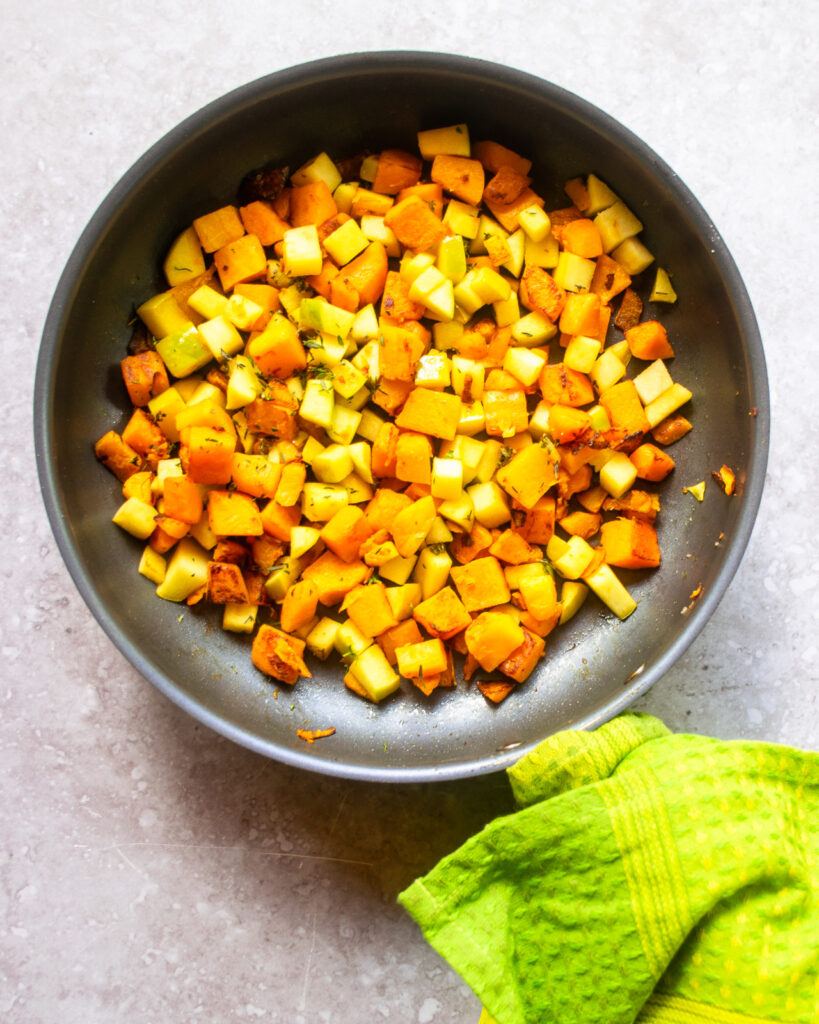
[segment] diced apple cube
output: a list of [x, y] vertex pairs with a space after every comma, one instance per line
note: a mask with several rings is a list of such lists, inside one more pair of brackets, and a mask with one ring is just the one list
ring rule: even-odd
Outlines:
[[342, 266], [349, 262], [366, 248], [369, 243], [368, 239], [356, 221], [352, 218], [342, 224], [328, 236], [324, 240], [324, 247], [326, 251], [338, 266]]
[[194, 228], [190, 226], [178, 236], [172, 244], [164, 261], [163, 268], [168, 284], [172, 287], [193, 279], [205, 272], [205, 262], [198, 236]]
[[585, 577], [585, 582], [607, 607], [622, 620], [628, 617], [636, 608], [637, 604], [608, 564], [602, 563], [596, 571]]
[[532, 311], [519, 319], [512, 327], [512, 339], [520, 345], [527, 347], [532, 347], [540, 345], [552, 338], [557, 332], [557, 326], [540, 311]]
[[616, 194], [600, 179], [595, 174], [591, 174], [587, 177], [586, 184], [588, 199], [588, 204], [583, 211], [588, 217], [592, 217], [614, 204], [617, 200]]
[[460, 416], [457, 428], [457, 433], [461, 435], [466, 435], [471, 437], [485, 430], [486, 420], [484, 407], [482, 401], [478, 400], [471, 403], [462, 402]]
[[228, 603], [224, 605], [222, 627], [226, 631], [245, 634], [251, 634], [255, 627], [259, 606], [246, 603]]
[[676, 382], [646, 406], [645, 411], [649, 424], [653, 428], [691, 399], [692, 393], [682, 385]]
[[412, 577], [414, 581], [420, 584], [422, 592], [422, 600], [426, 600], [442, 589], [446, 584], [452, 564], [452, 560], [445, 550], [436, 550], [430, 547], [424, 547], [420, 553]]
[[673, 304], [677, 299], [677, 295], [671, 283], [668, 273], [662, 268], [658, 267], [656, 271], [654, 283], [649, 297], [649, 301], [656, 302], [662, 302]]
[[509, 296], [511, 289], [509, 281], [490, 267], [481, 267], [475, 270], [471, 286], [473, 293], [485, 304], [506, 300]]
[[401, 254], [401, 246], [393, 230], [385, 224], [384, 217], [373, 214], [365, 214], [361, 217], [360, 224], [361, 232], [368, 241], [379, 241], [384, 246], [387, 256], [391, 258], [399, 258]]
[[463, 466], [457, 458], [444, 458], [434, 457], [433, 461], [431, 481], [431, 493], [433, 497], [451, 500], [457, 499], [463, 491]]
[[423, 301], [429, 316], [445, 322], [453, 319], [455, 312], [455, 304], [453, 283], [450, 279], [445, 281], [427, 295]]
[[353, 459], [349, 448], [345, 444], [335, 443], [326, 447], [313, 457], [312, 464], [313, 472], [318, 481], [326, 483], [339, 483], [353, 471]]
[[515, 325], [520, 319], [520, 307], [517, 291], [511, 290], [507, 300], [500, 300], [493, 303], [493, 309], [496, 323], [498, 327], [505, 327]]
[[590, 377], [599, 390], [603, 391], [617, 383], [626, 374], [626, 369], [622, 361], [610, 350], [604, 350], [594, 364], [590, 372]]
[[402, 258], [399, 267], [399, 276], [411, 284], [425, 271], [434, 265], [435, 261], [435, 256], [431, 253], [413, 253], [408, 251]]
[[647, 406], [673, 385], [673, 380], [663, 360], [658, 358], [634, 377], [634, 383], [643, 406]]
[[304, 516], [312, 522], [327, 522], [342, 508], [348, 504], [348, 496], [346, 488], [342, 484], [307, 481], [302, 489], [301, 505]]
[[450, 360], [445, 351], [433, 350], [421, 356], [417, 366], [414, 381], [416, 385], [429, 388], [433, 390], [442, 390], [450, 385], [452, 368]]
[[505, 492], [496, 481], [490, 480], [484, 483], [474, 484], [466, 490], [473, 503], [475, 519], [485, 527], [491, 529], [502, 525], [512, 519]]
[[228, 298], [208, 285], [200, 285], [187, 300], [187, 304], [197, 313], [206, 319], [212, 319], [222, 314], [228, 302]]
[[469, 132], [466, 124], [458, 124], [450, 126], [420, 131], [417, 134], [418, 147], [423, 160], [431, 160], [437, 155], [448, 155], [470, 157], [471, 151]]
[[378, 336], [378, 324], [377, 315], [373, 305], [369, 304], [361, 309], [356, 313], [350, 328], [350, 335], [356, 342], [362, 342], [366, 340], [373, 339]]
[[358, 656], [370, 647], [374, 642], [372, 638], [364, 635], [348, 617], [335, 632], [333, 644], [338, 654], [343, 658], [347, 659]]
[[551, 232], [551, 222], [548, 215], [538, 204], [533, 204], [518, 213], [519, 224], [528, 238], [534, 242], [541, 242]]
[[483, 363], [458, 355], [452, 357], [451, 385], [454, 392], [465, 401], [469, 402], [480, 399], [483, 394], [485, 378], [485, 367]]
[[294, 526], [291, 531], [290, 548], [290, 552], [293, 557], [299, 558], [312, 548], [318, 541], [320, 536], [320, 532], [317, 528], [306, 526]]
[[625, 452], [615, 452], [600, 470], [599, 475], [600, 485], [614, 498], [620, 498], [633, 485], [637, 478], [637, 470]]
[[557, 266], [560, 252], [558, 242], [550, 231], [543, 239], [537, 242], [527, 237], [525, 241], [524, 252], [524, 266], [538, 266], [548, 270]]
[[316, 225], [304, 225], [299, 227], [290, 229], [285, 232], [282, 240], [284, 265], [288, 273], [298, 277], [316, 275], [320, 273], [322, 266], [322, 253], [317, 231]]
[[436, 349], [444, 351], [453, 349], [464, 333], [464, 324], [456, 321], [449, 321], [447, 322], [436, 322], [433, 326], [433, 344]]
[[617, 200], [594, 217], [593, 222], [599, 231], [605, 252], [610, 253], [625, 240], [638, 234], [643, 229], [643, 225], [634, 214], [621, 200]]
[[577, 293], [585, 293], [589, 290], [596, 266], [594, 261], [567, 251], [561, 251], [553, 275], [555, 283], [568, 292]]
[[306, 647], [312, 654], [322, 660], [326, 660], [334, 649], [336, 636], [342, 624], [328, 617], [322, 617], [312, 628], [306, 638]]
[[386, 596], [394, 616], [399, 622], [411, 617], [415, 606], [422, 600], [420, 583], [412, 582], [399, 586], [386, 588]]
[[156, 584], [161, 583], [165, 577], [167, 566], [167, 562], [164, 556], [147, 545], [143, 550], [138, 567], [138, 572]]
[[524, 347], [509, 347], [505, 353], [502, 366], [504, 370], [516, 377], [525, 387], [531, 387], [536, 383], [546, 360], [543, 354]]
[[577, 335], [571, 339], [564, 352], [564, 364], [571, 369], [587, 374], [591, 372], [600, 353], [601, 343], [596, 339], [581, 335]]
[[624, 268], [628, 274], [633, 277], [645, 270], [653, 262], [654, 258], [652, 254], [638, 238], [632, 237], [625, 240], [611, 252], [612, 258]]
[[290, 180], [293, 185], [302, 185], [314, 183], [320, 180], [324, 181], [331, 193], [342, 183], [342, 176], [334, 162], [326, 152], [322, 152], [299, 168], [291, 174]]
[[559, 624], [566, 624], [579, 610], [589, 593], [589, 589], [586, 584], [578, 580], [571, 580], [565, 579], [561, 588], [561, 612]]
[[570, 579], [577, 579], [586, 571], [594, 556], [594, 549], [582, 537], [571, 535], [566, 542], [555, 534], [548, 542], [546, 552], [548, 558], [556, 570], [564, 577]]
[[181, 602], [207, 583], [207, 566], [209, 559], [207, 552], [192, 538], [184, 537], [176, 545], [169, 561], [165, 577], [156, 590], [156, 595], [168, 601]]
[[456, 234], [445, 237], [439, 245], [436, 260], [436, 267], [445, 277], [455, 283], [461, 280], [466, 274], [466, 256], [462, 237]]
[[324, 379], [311, 379], [306, 382], [304, 395], [299, 411], [300, 418], [308, 422], [326, 429], [331, 425], [334, 407], [334, 391], [331, 383]]
[[262, 307], [246, 296], [233, 294], [226, 302], [221, 315], [239, 329], [245, 331], [249, 331], [264, 312]]
[[447, 205], [443, 219], [444, 225], [456, 235], [471, 239], [477, 236], [479, 228], [480, 213], [479, 208], [452, 198]]
[[357, 430], [361, 417], [361, 413], [355, 410], [336, 403], [334, 407], [330, 424], [325, 428], [328, 436], [331, 440], [344, 445], [348, 445], [352, 442]]
[[172, 292], [167, 291], [155, 295], [139, 306], [136, 311], [154, 338], [160, 339], [179, 331], [186, 330], [192, 323], [179, 306]]
[[377, 644], [373, 644], [360, 654], [350, 666], [350, 670], [373, 702], [378, 703], [400, 687], [400, 677], [393, 669], [382, 650]]
[[380, 566], [378, 571], [381, 578], [390, 582], [400, 585], [406, 584], [411, 575], [417, 560], [417, 555], [414, 554], [406, 557], [400, 555]]

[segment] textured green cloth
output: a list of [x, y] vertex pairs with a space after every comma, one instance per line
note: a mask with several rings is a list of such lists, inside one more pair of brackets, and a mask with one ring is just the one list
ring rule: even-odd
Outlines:
[[508, 772], [520, 811], [494, 821], [401, 894], [399, 900], [420, 925], [427, 939], [469, 983], [499, 1024], [749, 1024], [755, 1021], [819, 1023], [819, 755], [780, 746], [672, 734], [656, 718], [628, 713], [593, 732], [566, 731], [542, 743]]

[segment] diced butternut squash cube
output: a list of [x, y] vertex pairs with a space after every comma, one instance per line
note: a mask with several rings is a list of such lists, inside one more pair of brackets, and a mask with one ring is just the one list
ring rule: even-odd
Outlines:
[[492, 556], [485, 556], [462, 566], [452, 566], [451, 575], [461, 599], [467, 611], [478, 611], [509, 602], [510, 592], [500, 562]]

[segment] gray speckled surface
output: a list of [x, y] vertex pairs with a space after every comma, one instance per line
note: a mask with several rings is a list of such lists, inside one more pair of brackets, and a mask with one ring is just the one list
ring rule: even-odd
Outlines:
[[575, 91], [624, 122], [669, 162], [705, 206], [731, 249], [754, 302], [766, 346], [774, 416], [767, 489], [747, 555], [712, 621], [674, 669], [639, 704], [677, 729], [819, 747], [816, 518], [817, 464], [815, 321], [810, 268], [817, 232], [817, 13], [810, 2], [712, 5], [699, 0], [674, 9], [632, 0], [610, 7], [581, 3], [561, 8], [527, 0], [514, 5], [421, 2], [406, 10], [305, 0], [301, 5], [166, 5], [87, 2], [72, 9], [34, 0], [26, 5], [3, 3], [5, 50], [0, 103], [4, 140], [0, 205], [4, 240], [0, 402], [3, 558], [0, 828], [0, 1017], [11, 1022], [271, 1021], [304, 1024], [388, 1019], [396, 1024], [476, 1024], [479, 1003], [394, 904], [395, 892], [509, 804], [503, 776], [432, 786], [383, 787], [310, 775], [263, 760], [206, 731], [145, 684], [110, 644], [82, 603], [59, 559], [39, 498], [30, 431], [32, 382], [39, 335], [53, 288], [76, 238], [108, 189], [149, 145], [184, 116], [236, 85], [298, 61], [358, 49], [436, 49], [510, 63]]

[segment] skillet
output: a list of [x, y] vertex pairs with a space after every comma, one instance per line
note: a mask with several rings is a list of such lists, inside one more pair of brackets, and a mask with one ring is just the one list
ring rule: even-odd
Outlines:
[[[623, 710], [665, 673], [693, 641], [717, 606], [741, 560], [761, 498], [767, 456], [769, 409], [765, 361], [754, 314], [736, 266], [706, 212], [672, 170], [630, 131], [584, 100], [543, 80], [496, 64], [443, 54], [390, 52], [345, 55], [290, 68], [243, 86], [192, 115], [153, 146], [111, 190], [79, 240], [60, 280], [45, 324], [37, 367], [34, 407], [36, 453], [43, 497], [59, 549], [79, 591], [109, 637], [142, 675], [198, 720], [250, 749], [289, 764], [335, 776], [386, 781], [431, 781], [464, 777], [503, 769], [546, 736], [564, 728], [593, 728]], [[141, 545], [109, 523], [118, 502], [117, 482], [95, 461], [91, 443], [106, 430], [124, 424], [128, 405], [118, 369], [131, 330], [127, 322], [134, 306], [165, 286], [159, 264], [174, 236], [196, 216], [234, 200], [238, 183], [249, 170], [268, 164], [295, 167], [324, 149], [339, 159], [366, 148], [413, 147], [417, 130], [467, 121], [473, 139], [492, 138], [533, 159], [534, 187], [546, 198], [546, 209], [568, 205], [560, 185], [570, 177], [594, 171], [618, 193], [646, 224], [642, 239], [674, 277], [679, 302], [659, 312], [676, 349], [672, 374], [694, 393], [686, 411], [695, 429], [672, 448], [678, 467], [660, 488], [662, 509], [658, 523], [664, 565], [655, 573], [618, 572], [640, 604], [630, 619], [621, 624], [591, 595], [576, 618], [550, 635], [545, 658], [530, 679], [498, 707], [487, 702], [470, 683], [426, 698], [405, 681], [400, 693], [376, 708], [346, 691], [337, 664], [310, 662], [315, 677], [290, 688], [265, 680], [250, 663], [249, 640], [221, 631], [218, 611], [192, 609], [157, 600], [149, 583], [135, 572]], [[724, 462], [737, 473], [737, 493], [729, 499], [709, 478]], [[309, 746], [296, 737], [296, 729], [335, 726], [336, 735]], [[681, 488], [704, 479], [708, 481], [701, 504]]]

